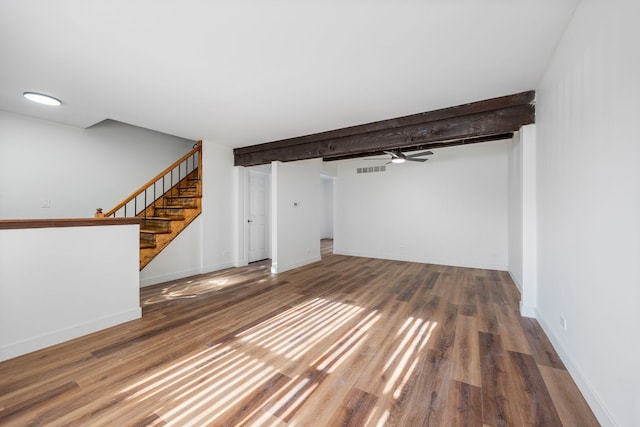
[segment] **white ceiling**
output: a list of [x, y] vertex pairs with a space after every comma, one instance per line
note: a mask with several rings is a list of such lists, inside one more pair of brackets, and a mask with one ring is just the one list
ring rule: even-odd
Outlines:
[[[0, 0], [0, 109], [85, 128], [108, 118], [194, 140], [205, 139], [237, 147], [330, 130], [534, 89], [579, 0], [320, 0], [231, 0], [227, 1], [165, 0]], [[63, 107], [53, 108], [30, 103], [21, 96], [24, 91], [44, 92], [62, 99]]]

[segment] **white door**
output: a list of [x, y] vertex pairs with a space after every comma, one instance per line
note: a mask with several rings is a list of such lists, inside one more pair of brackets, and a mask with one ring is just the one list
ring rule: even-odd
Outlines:
[[268, 258], [268, 230], [267, 226], [269, 217], [268, 212], [268, 189], [269, 177], [267, 173], [249, 170], [249, 198], [248, 221], [248, 261], [252, 262]]

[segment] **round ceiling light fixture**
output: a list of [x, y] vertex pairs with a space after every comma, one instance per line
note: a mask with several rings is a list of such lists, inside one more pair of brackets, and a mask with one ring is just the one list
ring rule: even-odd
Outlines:
[[34, 92], [24, 92], [23, 95], [28, 100], [42, 104], [52, 106], [57, 106], [61, 105], [61, 101], [58, 99], [51, 96]]
[[405, 162], [405, 158], [399, 157], [394, 157], [391, 161], [391, 162], [396, 164], [400, 164]]

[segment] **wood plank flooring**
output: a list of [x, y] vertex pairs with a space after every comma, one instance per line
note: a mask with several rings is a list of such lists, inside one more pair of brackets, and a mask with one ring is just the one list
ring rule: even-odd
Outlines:
[[519, 293], [505, 272], [332, 255], [331, 241], [323, 241], [322, 262], [273, 276], [265, 262], [142, 289], [143, 318], [40, 351], [0, 363], [0, 426], [48, 425], [109, 426], [211, 425], [216, 426], [256, 425], [283, 426], [595, 426], [599, 425], [537, 322], [517, 315]]

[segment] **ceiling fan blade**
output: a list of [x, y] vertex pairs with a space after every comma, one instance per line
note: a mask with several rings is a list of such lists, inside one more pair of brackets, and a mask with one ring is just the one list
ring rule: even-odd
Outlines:
[[408, 159], [413, 158], [424, 156], [434, 155], [432, 151], [425, 151], [423, 152], [406, 155], [407, 160]]
[[382, 151], [386, 154], [390, 155], [394, 158], [400, 158], [400, 156], [398, 154], [391, 151]]
[[419, 162], [425, 162], [429, 159], [415, 158], [410, 158], [408, 157], [404, 160], [408, 161]]

